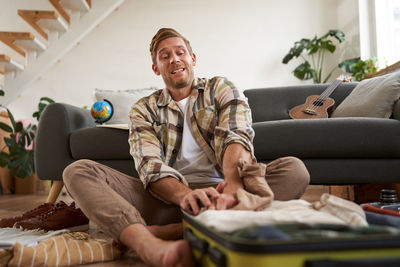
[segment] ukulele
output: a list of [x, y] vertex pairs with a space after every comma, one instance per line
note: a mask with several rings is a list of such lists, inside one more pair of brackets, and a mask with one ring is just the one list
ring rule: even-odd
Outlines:
[[351, 77], [346, 77], [348, 76], [341, 75], [331, 84], [329, 86], [321, 95], [312, 95], [307, 98], [305, 103], [297, 106], [291, 109], [289, 113], [291, 119], [302, 119], [323, 118], [328, 118], [333, 111], [333, 107], [335, 103], [334, 99], [329, 97], [336, 88], [343, 82], [347, 82], [351, 80]]

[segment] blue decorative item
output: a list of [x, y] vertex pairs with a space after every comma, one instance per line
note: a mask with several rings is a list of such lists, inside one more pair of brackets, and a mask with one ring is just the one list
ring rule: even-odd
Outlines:
[[96, 123], [100, 123], [101, 124], [111, 119], [111, 118], [113, 114], [113, 107], [110, 101], [109, 101], [105, 99], [104, 100], [95, 102], [92, 107], [91, 110], [91, 116], [95, 119]]

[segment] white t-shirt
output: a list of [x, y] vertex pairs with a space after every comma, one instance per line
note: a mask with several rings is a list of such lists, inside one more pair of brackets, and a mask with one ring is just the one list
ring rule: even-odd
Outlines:
[[217, 182], [221, 182], [223, 178], [222, 174], [218, 171], [197, 143], [191, 131], [190, 124], [190, 119], [188, 115], [188, 103], [189, 97], [176, 102], [181, 109], [184, 113], [184, 120], [182, 140], [181, 148], [179, 152], [176, 160], [173, 166], [173, 168], [180, 172], [183, 176], [187, 179], [188, 183], [196, 183]]

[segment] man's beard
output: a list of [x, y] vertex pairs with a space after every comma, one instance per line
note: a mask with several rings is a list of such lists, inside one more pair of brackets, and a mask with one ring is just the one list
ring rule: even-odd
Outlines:
[[189, 76], [189, 79], [179, 81], [174, 83], [173, 88], [177, 89], [181, 89], [186, 87], [190, 85], [191, 81], [190, 83], [191, 80]]
[[168, 87], [169, 87], [172, 89], [181, 89], [191, 85], [193, 81], [194, 77], [194, 76], [193, 72], [189, 72], [187, 76], [177, 81], [169, 77], [165, 78], [164, 81]]

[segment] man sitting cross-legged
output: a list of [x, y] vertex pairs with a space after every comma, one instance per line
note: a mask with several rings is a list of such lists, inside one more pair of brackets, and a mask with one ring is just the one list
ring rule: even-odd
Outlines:
[[[192, 266], [191, 252], [187, 241], [177, 239], [182, 237], [181, 213], [180, 208], [193, 215], [197, 215], [202, 207], [222, 210], [230, 208], [237, 204], [236, 191], [244, 187], [237, 170], [239, 158], [249, 162], [255, 162], [253, 144], [254, 131], [251, 126], [251, 112], [243, 94], [227, 78], [217, 77], [209, 79], [195, 78], [194, 73], [196, 58], [188, 40], [173, 29], [163, 28], [158, 31], [151, 41], [150, 50], [153, 62], [152, 69], [156, 75], [161, 75], [166, 87], [140, 100], [131, 108], [129, 141], [131, 154], [138, 172], [140, 180], [129, 176], [90, 160], [81, 160], [72, 164], [65, 169], [63, 177], [67, 189], [84, 213], [105, 232], [131, 249], [135, 250], [144, 262], [156, 266]], [[278, 158], [267, 165], [266, 178], [277, 200], [287, 200], [301, 197], [309, 181], [309, 175], [304, 165], [299, 159], [292, 157]]]

